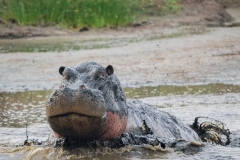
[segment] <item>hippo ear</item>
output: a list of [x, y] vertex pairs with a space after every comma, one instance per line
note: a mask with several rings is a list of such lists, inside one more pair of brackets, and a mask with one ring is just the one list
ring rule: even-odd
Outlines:
[[106, 71], [108, 75], [112, 75], [114, 72], [114, 70], [112, 66], [110, 65], [109, 64], [106, 68]]
[[63, 75], [63, 71], [64, 71], [66, 67], [62, 66], [59, 68], [59, 72], [62, 76]]

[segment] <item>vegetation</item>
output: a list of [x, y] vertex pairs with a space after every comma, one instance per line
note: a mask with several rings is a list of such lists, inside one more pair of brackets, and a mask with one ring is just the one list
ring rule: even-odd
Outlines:
[[173, 13], [177, 13], [181, 8], [181, 3], [180, 5], [181, 0], [164, 0], [164, 4], [165, 4], [162, 8], [162, 13], [164, 14]]
[[152, 0], [0, 0], [0, 18], [8, 22], [15, 22], [21, 26], [32, 25], [59, 25], [63, 27], [73, 28], [90, 27], [94, 27], [121, 26], [125, 26], [134, 23], [140, 19], [140, 17], [144, 17], [145, 9], [148, 8], [151, 10], [151, 7], [157, 6], [160, 10], [161, 15], [172, 13], [177, 13], [181, 8], [181, 0], [160, 0], [156, 1]]
[[20, 25], [33, 25], [54, 24], [58, 24], [62, 26], [73, 27], [81, 27], [85, 26], [94, 27], [117, 26], [123, 26], [135, 22], [140, 14], [144, 10], [142, 5], [144, 0], [30, 0], [0, 0], [0, 17], [8, 21], [12, 21], [16, 22]]

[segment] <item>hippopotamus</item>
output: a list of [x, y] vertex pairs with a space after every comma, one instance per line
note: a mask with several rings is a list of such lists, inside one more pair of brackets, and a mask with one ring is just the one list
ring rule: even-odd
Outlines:
[[[50, 126], [53, 131], [54, 138], [70, 138], [84, 140], [101, 140], [105, 141], [119, 138], [123, 134], [128, 133], [139, 136], [146, 135], [153, 135], [163, 142], [172, 141], [183, 141], [196, 144], [200, 144], [202, 141], [197, 132], [190, 127], [182, 123], [178, 118], [171, 114], [160, 110], [152, 106], [150, 106], [138, 100], [126, 100], [126, 98], [119, 80], [115, 74], [113, 66], [111, 64], [104, 68], [101, 64], [94, 62], [84, 62], [72, 67], [66, 67], [62, 66], [59, 68], [59, 72], [62, 77], [62, 83], [60, 87], [51, 94], [46, 106], [46, 113]], [[195, 128], [197, 123], [195, 122]]]

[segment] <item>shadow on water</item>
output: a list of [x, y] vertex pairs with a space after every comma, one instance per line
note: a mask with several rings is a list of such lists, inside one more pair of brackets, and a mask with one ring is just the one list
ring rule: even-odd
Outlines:
[[[20, 128], [25, 127], [25, 124], [44, 123], [48, 123], [45, 114], [45, 107], [44, 105], [52, 91], [47, 90], [45, 91], [33, 91], [10, 93], [0, 93], [0, 115], [1, 119], [0, 123], [0, 127], [9, 127]], [[134, 99], [140, 98], [161, 96], [176, 95], [199, 94], [217, 94], [236, 93], [240, 92], [240, 85], [224, 84], [209, 84], [207, 85], [201, 85], [179, 86], [168, 85], [152, 86], [148, 86], [137, 88], [125, 88], [124, 90], [127, 98], [136, 98]]]

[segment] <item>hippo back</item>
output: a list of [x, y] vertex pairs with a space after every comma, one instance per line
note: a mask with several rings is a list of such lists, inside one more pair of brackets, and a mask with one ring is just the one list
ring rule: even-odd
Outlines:
[[129, 100], [127, 101], [128, 111], [128, 123], [125, 132], [128, 132], [139, 135], [153, 134], [158, 137], [160, 138], [171, 139], [175, 139], [176, 141], [183, 140], [191, 142], [196, 141], [201, 141], [198, 136], [196, 132], [194, 131], [189, 127], [185, 125], [177, 118], [175, 116], [163, 111], [158, 110], [156, 107], [152, 107], [137, 100]]

